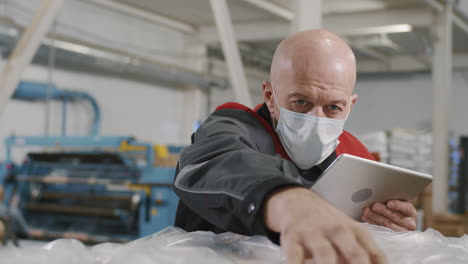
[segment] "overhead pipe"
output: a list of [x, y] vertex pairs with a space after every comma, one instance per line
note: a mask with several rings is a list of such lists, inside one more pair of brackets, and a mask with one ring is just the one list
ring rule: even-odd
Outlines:
[[13, 99], [33, 101], [40, 100], [49, 100], [47, 99], [59, 100], [66, 104], [67, 102], [79, 100], [84, 100], [89, 102], [93, 109], [94, 115], [94, 119], [89, 133], [93, 136], [100, 134], [99, 133], [101, 117], [101, 113], [100, 108], [97, 101], [93, 97], [87, 93], [81, 91], [63, 90], [56, 87], [47, 83], [33, 82], [21, 81], [15, 91], [13, 95]]
[[[148, 58], [141, 57], [121, 51], [91, 44], [79, 44], [73, 40], [54, 40], [46, 39], [37, 52], [33, 60], [34, 63], [46, 64], [49, 56], [49, 49], [54, 47], [56, 52], [55, 57], [56, 65], [59, 67], [82, 71], [97, 74], [103, 74], [152, 83], [159, 82], [169, 86], [182, 86], [186, 85], [195, 86], [204, 89], [219, 88], [223, 89], [228, 87], [228, 81], [223, 77], [207, 73], [198, 72], [185, 67], [162, 63]], [[6, 57], [10, 53], [16, 42], [18, 34], [16, 28], [0, 25], [0, 45]]]

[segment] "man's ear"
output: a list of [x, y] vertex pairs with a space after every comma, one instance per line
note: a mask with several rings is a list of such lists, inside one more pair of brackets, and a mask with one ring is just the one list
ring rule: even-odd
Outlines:
[[355, 94], [351, 96], [351, 104], [350, 109], [351, 111], [358, 98], [358, 96], [359, 95]]
[[263, 99], [267, 106], [269, 110], [272, 115], [274, 114], [275, 108], [274, 100], [273, 96], [271, 83], [267, 81], [263, 81], [262, 85], [263, 93]]

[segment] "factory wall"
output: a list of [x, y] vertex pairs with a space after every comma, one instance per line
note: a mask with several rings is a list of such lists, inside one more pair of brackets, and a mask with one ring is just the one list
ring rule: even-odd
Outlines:
[[[354, 133], [361, 133], [380, 130], [388, 130], [394, 128], [405, 128], [417, 130], [431, 130], [432, 102], [432, 81], [430, 73], [415, 73], [409, 74], [375, 75], [359, 76], [357, 82], [355, 92], [360, 96], [346, 125], [346, 129]], [[468, 119], [466, 116], [466, 104], [468, 96], [468, 73], [457, 71], [453, 73], [452, 86], [452, 93], [451, 108], [452, 119], [450, 130], [457, 135], [462, 134], [468, 134]]]

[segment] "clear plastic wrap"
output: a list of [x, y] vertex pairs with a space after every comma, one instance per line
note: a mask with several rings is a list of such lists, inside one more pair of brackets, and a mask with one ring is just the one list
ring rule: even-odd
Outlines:
[[[216, 235], [209, 232], [197, 232], [187, 233], [175, 227], [169, 227], [157, 233], [126, 244], [118, 244], [106, 243], [87, 247], [77, 240], [69, 239], [59, 239], [40, 247], [14, 248], [0, 249], [0, 264], [126, 264], [130, 263], [147, 264], [212, 264], [254, 263], [258, 264], [267, 263], [284, 263], [284, 258], [279, 247], [270, 242], [267, 238], [259, 236], [249, 237], [228, 233]], [[468, 235], [460, 238], [446, 238], [436, 231], [432, 229], [422, 232], [397, 232], [381, 227], [367, 225], [379, 246], [383, 249], [391, 264], [420, 263], [426, 264], [439, 263], [468, 263]]]
[[424, 232], [395, 232], [389, 229], [372, 225], [367, 225], [377, 243], [387, 256], [389, 263], [408, 264], [420, 263], [423, 264], [435, 264], [446, 263], [455, 264], [468, 263], [468, 234], [459, 238], [445, 237], [440, 233], [433, 229], [428, 229]]
[[92, 247], [87, 247], [77, 240], [71, 239], [59, 239], [51, 242], [41, 247], [16, 248], [0, 249], [0, 264], [127, 264], [131, 263], [146, 264], [211, 264], [256, 263], [281, 263], [282, 255], [278, 247], [266, 238], [261, 236], [247, 237], [230, 233], [216, 235], [210, 232], [193, 232], [189, 233], [174, 227], [169, 227], [155, 234], [124, 244], [103, 243]]

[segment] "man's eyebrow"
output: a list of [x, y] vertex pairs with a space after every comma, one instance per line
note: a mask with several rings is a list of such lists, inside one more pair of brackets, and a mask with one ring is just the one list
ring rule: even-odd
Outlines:
[[343, 99], [339, 99], [337, 100], [333, 100], [329, 103], [332, 104], [341, 104], [346, 106], [347, 104], [347, 100]]
[[[296, 97], [304, 99], [310, 99], [310, 97], [301, 93], [297, 92], [293, 92], [289, 94], [288, 93], [288, 98]], [[343, 99], [336, 99], [329, 102], [329, 104], [340, 104], [344, 106], [346, 106], [348, 102], [346, 99], [342, 98]]]
[[295, 97], [308, 98], [308, 96], [301, 93], [295, 92], [291, 93], [287, 96], [291, 98], [291, 97]]

